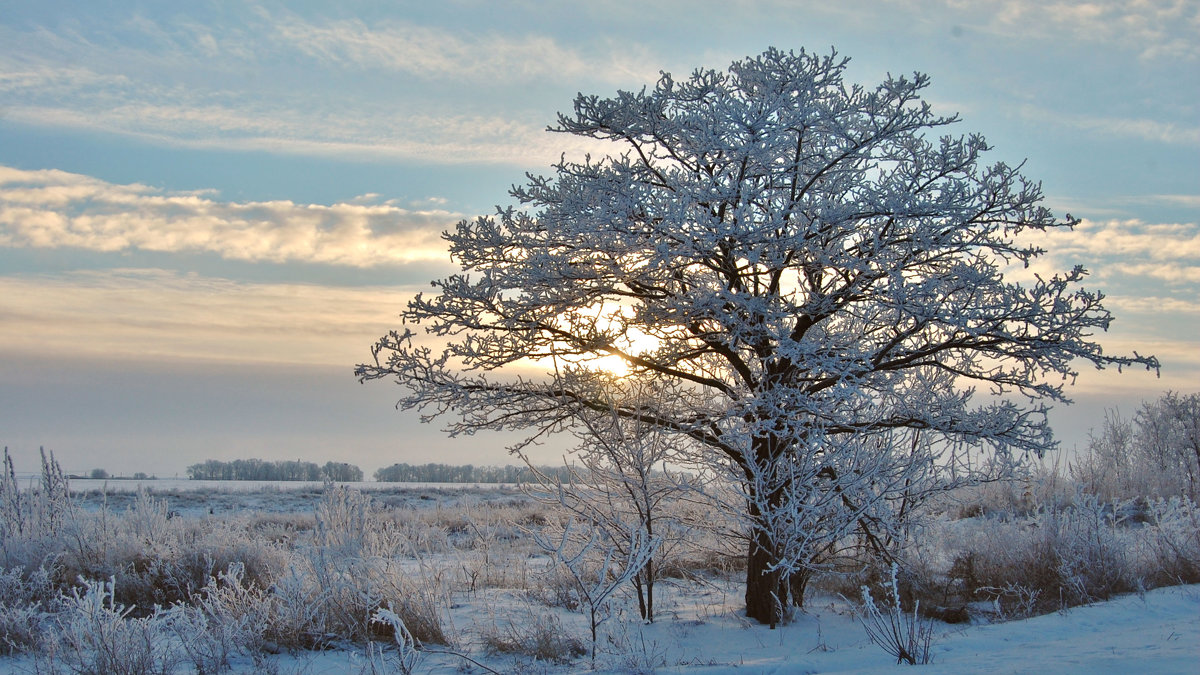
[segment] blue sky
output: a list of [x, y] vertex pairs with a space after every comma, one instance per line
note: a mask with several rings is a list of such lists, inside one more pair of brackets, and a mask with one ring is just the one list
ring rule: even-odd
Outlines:
[[342, 459], [371, 470], [395, 462], [505, 463], [504, 439], [490, 436], [453, 440], [391, 407], [398, 394], [385, 384], [358, 385], [351, 372], [378, 336], [395, 326], [406, 299], [452, 269], [438, 234], [463, 218], [492, 211], [527, 171], [543, 174], [560, 154], [586, 151], [577, 140], [543, 131], [580, 91], [604, 95], [652, 84], [662, 69], [682, 76], [697, 67], [720, 68], [769, 46], [838, 52], [852, 59], [849, 79], [870, 85], [891, 73], [926, 72], [933, 80], [927, 96], [938, 112], [962, 114], [955, 133], [982, 132], [993, 145], [992, 159], [1025, 163], [1027, 175], [1042, 181], [1050, 208], [1085, 219], [1077, 230], [1048, 238], [1045, 272], [1086, 265], [1118, 320], [1100, 340], [1107, 351], [1153, 353], [1163, 361], [1162, 378], [1143, 372], [1084, 372], [1071, 392], [1078, 404], [1055, 415], [1065, 445], [1081, 444], [1109, 406], [1130, 415], [1143, 398], [1200, 388], [1200, 6], [1182, 1], [1099, 2], [916, 0], [865, 2], [629, 2], [258, 3], [40, 2], [0, 4], [0, 437], [22, 469], [34, 470], [38, 445], [53, 449], [68, 470], [144, 471], [171, 476], [206, 458]]

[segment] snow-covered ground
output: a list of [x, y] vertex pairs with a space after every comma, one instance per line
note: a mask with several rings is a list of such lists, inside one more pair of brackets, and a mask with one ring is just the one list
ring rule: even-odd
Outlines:
[[[323, 494], [324, 483], [319, 481], [262, 481], [159, 479], [133, 480], [71, 479], [70, 485], [71, 492], [85, 509], [96, 509], [102, 506], [119, 511], [133, 503], [140, 489], [157, 499], [165, 500], [169, 510], [184, 515], [218, 514], [235, 512], [258, 513], [310, 513]], [[444, 506], [454, 505], [462, 499], [481, 501], [503, 499], [520, 493], [514, 485], [497, 483], [462, 483], [386, 482], [364, 481], [337, 484], [372, 495], [378, 504], [393, 507], [436, 502]], [[37, 484], [34, 478], [17, 479], [23, 489]]]
[[[140, 487], [155, 492], [186, 491], [255, 492], [266, 490], [319, 490], [324, 486], [324, 481], [266, 481], [244, 480], [195, 480], [183, 478], [148, 478], [144, 479], [118, 478], [97, 479], [89, 478], [70, 478], [70, 486], [72, 493], [84, 493], [96, 491], [105, 491], [111, 493], [136, 492]], [[412, 488], [466, 488], [513, 487], [509, 484], [484, 483], [406, 482], [402, 483], [371, 481], [339, 482], [360, 491], [389, 490], [399, 485]], [[41, 478], [40, 473], [15, 472], [16, 484], [23, 489], [38, 486]]]
[[[902, 672], [1004, 674], [1015, 673], [1113, 675], [1146, 674], [1200, 674], [1200, 585], [1166, 588], [1025, 620], [985, 625], [957, 626], [937, 624], [933, 645], [934, 661], [926, 666], [897, 665], [894, 659], [869, 642], [862, 627], [839, 602], [813, 609], [791, 624], [774, 630], [746, 622], [736, 614], [737, 597], [713, 588], [693, 595], [654, 625], [643, 626], [625, 617], [613, 617], [605, 626], [613, 636], [602, 649], [594, 669], [586, 655], [567, 665], [536, 664], [503, 657], [482, 661], [499, 672], [694, 673], [698, 675], [792, 675], [826, 673], [873, 675]], [[362, 650], [282, 655], [273, 663], [278, 672], [317, 675], [371, 672]], [[480, 668], [465, 668], [463, 659], [445, 654], [423, 655], [414, 673], [445, 674], [485, 671]], [[0, 673], [33, 672], [23, 660], [0, 662]], [[457, 612], [456, 622], [488, 620], [466, 611]], [[253, 663], [239, 662], [236, 672], [254, 673]]]
[[[610, 643], [593, 670], [586, 655], [569, 666], [545, 667], [550, 672], [631, 672], [790, 675], [825, 673], [864, 675], [904, 672], [1001, 674], [1018, 673], [1112, 675], [1147, 674], [1200, 674], [1200, 585], [1166, 588], [1025, 620], [985, 625], [959, 626], [937, 624], [933, 646], [934, 662], [925, 666], [897, 665], [894, 659], [869, 642], [861, 625], [839, 603], [812, 609], [793, 623], [775, 630], [749, 623], [736, 615], [737, 597], [712, 589], [696, 595], [669, 616], [648, 627], [626, 620], [615, 638], [624, 655]], [[360, 652], [330, 653], [281, 660], [282, 673], [296, 669], [312, 675], [361, 672], [366, 661]], [[427, 655], [419, 661], [417, 673], [460, 673], [463, 660], [447, 655]], [[495, 660], [488, 665], [502, 672], [523, 671], [531, 666]]]
[[[530, 632], [529, 627], [542, 621], [548, 632], [573, 638], [581, 648], [589, 645], [586, 615], [543, 600], [553, 581], [540, 575], [546, 561], [533, 547], [510, 537], [509, 529], [479, 518], [485, 501], [519, 511], [528, 500], [512, 490], [391, 485], [373, 492], [370, 499], [389, 516], [436, 508], [447, 521], [466, 519], [454, 528], [477, 537], [463, 548], [430, 546], [415, 558], [387, 558], [402, 577], [424, 579], [437, 596], [440, 618], [453, 646], [422, 653], [412, 673], [620, 673], [775, 674], [904, 672], [908, 669], [871, 642], [846, 599], [814, 592], [795, 622], [772, 629], [741, 617], [742, 589], [735, 576], [699, 572], [695, 580], [662, 579], [656, 587], [656, 623], [643, 626], [630, 595], [615, 595], [601, 629], [596, 660], [577, 653], [565, 663], [540, 662], [527, 655], [498, 654], [484, 646], [489, 634]], [[1161, 673], [1200, 674], [1200, 585], [1162, 588], [1020, 621], [963, 625], [934, 624], [933, 664], [916, 667], [930, 673], [1088, 673]], [[153, 491], [171, 509], [182, 509], [184, 518], [159, 522], [159, 527], [210, 517], [198, 509], [206, 507], [239, 522], [250, 519], [250, 512], [273, 513], [284, 510], [311, 518], [320, 487], [294, 485], [227, 491], [189, 481], [190, 491], [180, 486]], [[281, 675], [402, 674], [394, 652], [370, 655], [363, 646], [339, 641], [340, 648], [323, 651], [286, 651], [253, 659], [239, 654], [232, 660], [234, 674], [269, 672]], [[46, 655], [0, 657], [0, 675], [70, 673], [63, 663], [49, 670]], [[109, 491], [105, 506], [114, 514], [128, 513], [115, 501], [133, 496]], [[175, 673], [194, 673], [191, 663], [181, 659]], [[455, 650], [484, 665], [476, 665], [443, 650]], [[477, 589], [472, 574], [482, 575]], [[420, 530], [397, 530], [407, 536]], [[146, 544], [133, 544], [136, 553]]]
[[[983, 625], [935, 627], [933, 663], [923, 666], [900, 665], [868, 640], [863, 629], [840, 602], [810, 609], [794, 623], [774, 630], [747, 622], [736, 614], [737, 598], [725, 589], [707, 588], [676, 603], [663, 619], [648, 627], [616, 615], [604, 625], [610, 634], [593, 668], [587, 655], [563, 666], [502, 658], [478, 659], [497, 672], [694, 673], [698, 675], [752, 674], [775, 675], [834, 673], [849, 675], [873, 675], [905, 672], [1003, 674], [1015, 673], [1111, 675], [1200, 673], [1200, 585], [1165, 588], [1025, 620]], [[271, 672], [322, 675], [372, 672], [364, 651], [357, 649], [279, 655], [270, 662]], [[445, 674], [486, 671], [450, 654], [424, 654], [418, 662], [414, 673]], [[38, 672], [29, 657], [0, 658], [0, 674], [13, 675]], [[473, 608], [460, 606], [455, 622], [486, 621], [488, 617], [472, 616]], [[235, 661], [235, 673], [259, 672], [248, 658]]]

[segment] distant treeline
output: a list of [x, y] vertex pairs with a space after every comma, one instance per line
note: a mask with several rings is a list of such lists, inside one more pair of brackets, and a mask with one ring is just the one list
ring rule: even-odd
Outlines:
[[[433, 463], [414, 465], [398, 463], [378, 470], [374, 473], [375, 481], [386, 482], [478, 483], [506, 483], [535, 482], [535, 476], [528, 466], [484, 466], [462, 465], [458, 466]], [[567, 482], [571, 479], [570, 473], [566, 467], [561, 466], [557, 467], [544, 466], [537, 469], [546, 475]]]
[[187, 467], [186, 471], [190, 480], [250, 480], [273, 481], [318, 481], [357, 482], [363, 480], [363, 471], [358, 467], [347, 463], [329, 462], [322, 466], [312, 462], [294, 461], [267, 461], [259, 459], [239, 459], [226, 462], [217, 460], [210, 460]]

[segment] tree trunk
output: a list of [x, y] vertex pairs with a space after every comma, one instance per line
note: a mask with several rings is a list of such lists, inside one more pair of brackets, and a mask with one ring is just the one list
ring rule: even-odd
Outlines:
[[782, 604], [787, 596], [780, 569], [768, 570], [772, 563], [771, 544], [769, 536], [765, 532], [757, 531], [751, 534], [747, 562], [745, 601], [747, 617], [772, 626], [781, 622]]
[[[775, 544], [768, 528], [760, 526], [763, 514], [758, 490], [770, 489], [755, 479], [758, 472], [746, 470], [748, 505], [748, 520], [751, 524], [746, 569], [746, 591], [745, 596], [747, 617], [773, 627], [782, 621], [783, 608], [787, 602], [788, 590], [784, 576], [780, 569], [770, 570], [776, 559]], [[777, 459], [774, 449], [776, 445], [770, 437], [758, 437], [753, 440], [755, 463], [763, 470], [770, 468]], [[778, 493], [767, 493], [767, 509], [776, 508], [780, 500]]]
[[653, 558], [647, 562], [643, 572], [645, 577], [646, 597], [646, 610], [643, 619], [648, 623], [653, 623], [654, 617], [654, 581]]
[[808, 583], [812, 576], [812, 572], [806, 568], [793, 572], [789, 579], [789, 585], [791, 593], [791, 601], [794, 606], [800, 608], [804, 607], [805, 596]]
[[649, 567], [653, 561], [647, 563], [647, 567], [638, 572], [631, 580], [636, 590], [636, 595], [638, 603], [640, 617], [647, 623], [653, 623], [653, 578]]

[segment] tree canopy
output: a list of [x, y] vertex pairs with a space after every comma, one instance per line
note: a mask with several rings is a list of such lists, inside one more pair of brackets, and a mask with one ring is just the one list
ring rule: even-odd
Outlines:
[[[929, 136], [957, 122], [921, 100], [926, 75], [891, 77], [871, 88], [844, 83], [845, 58], [772, 49], [719, 70], [698, 70], [683, 81], [664, 73], [655, 86], [606, 98], [581, 94], [551, 130], [610, 142], [612, 155], [555, 164], [553, 176], [532, 175], [493, 216], [461, 221], [445, 238], [462, 272], [434, 282], [436, 293], [411, 300], [403, 317], [444, 342], [435, 350], [414, 341], [411, 330], [391, 332], [374, 346], [374, 361], [356, 369], [361, 380], [391, 377], [408, 388], [399, 404], [434, 416], [452, 411], [451, 433], [523, 428], [532, 440], [611, 412], [689, 441], [699, 463], [723, 470], [742, 487], [749, 535], [747, 604], [749, 616], [774, 623], [792, 580], [815, 564], [812, 552], [856, 530], [879, 539], [899, 500], [971, 473], [973, 452], [1003, 459], [1054, 448], [1046, 405], [1061, 401], [1078, 364], [1158, 367], [1154, 357], [1106, 355], [1093, 337], [1113, 320], [1100, 293], [1082, 289], [1082, 267], [1020, 283], [1005, 278], [1011, 269], [1029, 266], [1044, 251], [1020, 241], [1023, 231], [1073, 227], [1042, 206], [1042, 189], [1015, 165], [981, 161], [989, 147], [981, 134]], [[649, 382], [660, 395], [613, 402], [622, 378]], [[532, 363], [545, 366], [542, 378], [513, 372]], [[613, 357], [626, 364], [620, 375], [598, 364]], [[798, 546], [785, 541], [805, 531]]]

